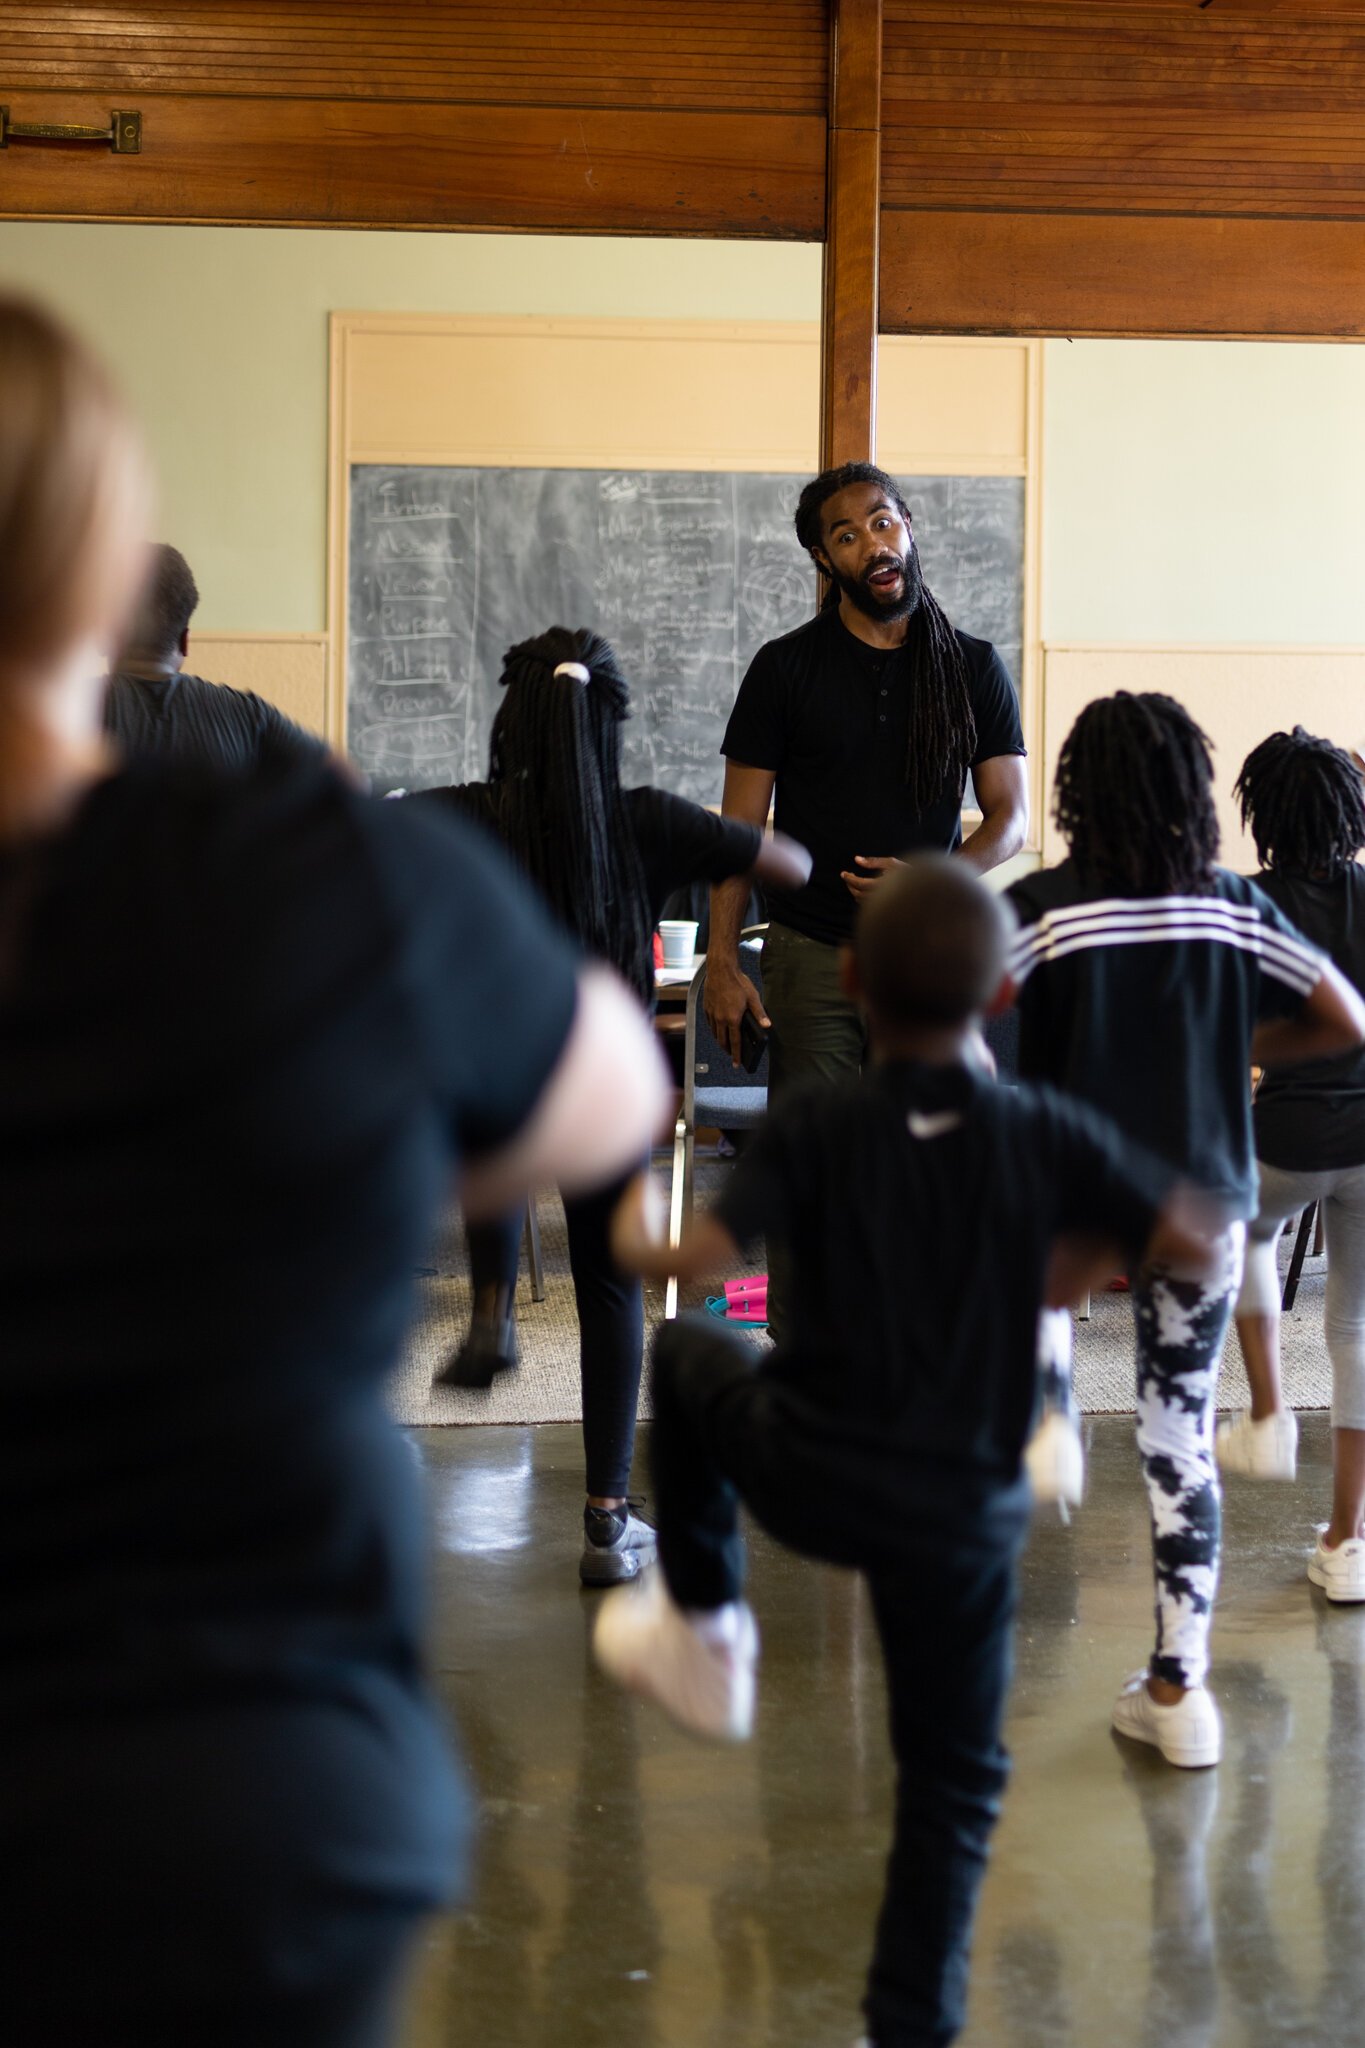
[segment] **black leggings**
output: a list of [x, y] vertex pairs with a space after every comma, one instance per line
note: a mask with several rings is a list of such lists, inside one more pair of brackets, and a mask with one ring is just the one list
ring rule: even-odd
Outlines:
[[[610, 1254], [608, 1233], [611, 1216], [631, 1176], [603, 1190], [564, 1199], [569, 1253], [580, 1331], [580, 1369], [587, 1494], [607, 1498], [624, 1497], [628, 1491], [643, 1354], [643, 1297], [641, 1283], [622, 1272]], [[520, 1213], [494, 1223], [466, 1224], [472, 1282], [476, 1292], [484, 1286], [515, 1287], [524, 1217]]]

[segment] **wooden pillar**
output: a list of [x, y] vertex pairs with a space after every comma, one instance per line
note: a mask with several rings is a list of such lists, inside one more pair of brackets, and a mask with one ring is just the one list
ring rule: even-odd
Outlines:
[[831, 0], [831, 49], [825, 238], [822, 297], [822, 359], [821, 466], [876, 458], [875, 406], [879, 283], [880, 170], [882, 59], [882, 0]]

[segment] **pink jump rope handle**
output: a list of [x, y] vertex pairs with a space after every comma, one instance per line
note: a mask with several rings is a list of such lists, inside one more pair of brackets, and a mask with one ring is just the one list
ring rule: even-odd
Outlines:
[[768, 1275], [765, 1273], [726, 1280], [723, 1284], [723, 1291], [727, 1301], [739, 1296], [758, 1298], [766, 1298], [768, 1283]]

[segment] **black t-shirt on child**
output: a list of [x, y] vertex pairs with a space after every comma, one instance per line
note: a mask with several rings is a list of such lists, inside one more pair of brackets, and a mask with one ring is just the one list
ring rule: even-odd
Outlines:
[[1142, 898], [1104, 896], [1087, 888], [1072, 860], [1023, 878], [1007, 891], [1021, 922], [1008, 956], [1021, 1019], [1021, 1073], [1049, 1081], [1099, 1108], [1132, 1138], [1219, 1199], [1230, 1219], [1254, 1215], [1256, 1203], [1250, 1100], [1251, 1040], [1263, 1019], [1295, 1015], [1321, 976], [1322, 957], [1259, 887], [1220, 868], [1207, 895]]
[[[840, 873], [857, 871], [855, 857], [899, 856], [917, 849], [953, 850], [961, 840], [961, 777], [954, 778], [927, 811], [917, 810], [905, 780], [912, 680], [909, 650], [873, 648], [847, 629], [833, 605], [798, 629], [759, 648], [742, 682], [720, 749], [730, 761], [776, 772], [775, 825], [810, 850], [814, 864], [808, 884], [799, 892], [768, 891], [774, 920], [825, 943], [839, 944], [851, 934], [856, 906]], [[1000, 656], [991, 644], [958, 630], [977, 731], [976, 748], [963, 770], [994, 757], [1025, 754], [1017, 696]]]
[[[1253, 1111], [1256, 1155], [1270, 1164], [1291, 1170], [1312, 1171], [1357, 1166], [1365, 1162], [1365, 1047], [1336, 1058], [1265, 1070]], [[1320, 881], [1268, 871], [1255, 877], [1259, 887], [1356, 988], [1365, 994], [1365, 868], [1353, 863], [1339, 876]]]
[[1108, 1231], [1134, 1257], [1145, 1247], [1170, 1176], [1088, 1109], [1041, 1088], [1002, 1089], [962, 1068], [899, 1063], [875, 1066], [848, 1082], [815, 1085], [785, 1097], [745, 1148], [715, 1206], [715, 1214], [743, 1248], [765, 1233], [787, 1248], [793, 1273], [795, 1342], [777, 1353], [775, 1366], [828, 1415], [830, 1428], [857, 1442], [957, 1461], [1007, 1481], [1016, 1475], [1034, 1404], [1037, 1320], [1048, 1254], [1066, 1231]]
[[[97, 785], [63, 834], [36, 852], [0, 854], [0, 1734], [13, 1771], [45, 1805], [33, 1839], [62, 1846], [66, 1772], [33, 1756], [95, 1744], [112, 1808], [78, 1814], [92, 1854], [155, 1725], [159, 1799], [170, 1817], [212, 1806], [214, 1772], [241, 1797], [240, 1823], [222, 1841], [271, 1841], [278, 1881], [258, 1903], [265, 1918], [300, 1885], [352, 1898], [440, 1899], [452, 1878], [455, 1784], [422, 1675], [427, 1539], [410, 1449], [388, 1414], [383, 1391], [414, 1305], [415, 1274], [458, 1160], [501, 1145], [529, 1116], [567, 1038], [575, 1003], [574, 957], [501, 857], [468, 827], [362, 797], [324, 766], [282, 762], [247, 781], [147, 762]], [[246, 1912], [227, 1852], [194, 1880], [222, 1889], [225, 1913]], [[137, 1854], [161, 1825], [151, 1810], [139, 1816]], [[194, 1740], [215, 1750], [213, 1773], [185, 1755]]]

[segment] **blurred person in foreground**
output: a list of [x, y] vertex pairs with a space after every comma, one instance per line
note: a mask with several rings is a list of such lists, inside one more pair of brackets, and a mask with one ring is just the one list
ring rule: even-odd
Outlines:
[[122, 628], [144, 564], [148, 485], [138, 440], [97, 362], [43, 312], [6, 298], [0, 307], [0, 1746], [0, 1854], [10, 1880], [0, 1939], [4, 2039], [35, 2048], [371, 2048], [387, 2039], [404, 1961], [422, 1917], [461, 1888], [468, 1807], [422, 1668], [425, 1538], [412, 1453], [384, 1410], [383, 1389], [410, 1311], [412, 1275], [454, 1171], [469, 1205], [499, 1213], [543, 1173], [591, 1185], [638, 1157], [665, 1103], [662, 1076], [637, 1004], [605, 968], [581, 969], [494, 850], [457, 825], [365, 800], [322, 760], [269, 760], [252, 781], [152, 761], [121, 767], [103, 731], [98, 659]]

